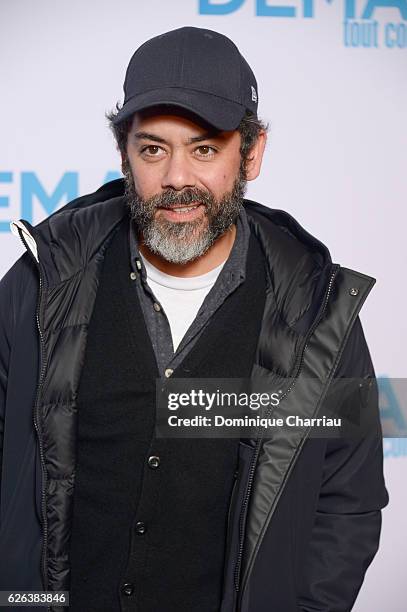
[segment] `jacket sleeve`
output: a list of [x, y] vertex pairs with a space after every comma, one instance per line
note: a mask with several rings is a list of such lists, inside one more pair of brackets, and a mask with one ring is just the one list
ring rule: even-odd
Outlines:
[[14, 264], [0, 281], [0, 497], [1, 495], [1, 478], [3, 458], [4, 432], [7, 392], [7, 386], [9, 365], [15, 331], [19, 303], [23, 295], [23, 289], [28, 276], [27, 271], [30, 266], [29, 256], [25, 253]]
[[1, 471], [3, 451], [4, 433], [5, 411], [7, 387], [8, 367], [10, 357], [11, 343], [11, 331], [13, 327], [13, 310], [11, 288], [11, 270], [0, 280], [0, 486], [1, 484]]
[[369, 422], [368, 434], [350, 437], [332, 438], [327, 440], [322, 482], [316, 510], [316, 516], [298, 591], [298, 604], [300, 612], [347, 612], [351, 610], [363, 581], [365, 573], [378, 549], [381, 526], [381, 510], [388, 502], [388, 495], [384, 484], [382, 436], [379, 415], [377, 387], [374, 370], [359, 318], [357, 318], [341, 358], [335, 377], [353, 379], [371, 379], [367, 394], [360, 392], [342, 400], [344, 412], [353, 411]]

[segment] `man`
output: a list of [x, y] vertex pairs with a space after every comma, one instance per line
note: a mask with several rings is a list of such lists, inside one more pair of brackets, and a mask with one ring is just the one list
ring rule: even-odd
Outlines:
[[[257, 84], [252, 71], [231, 40], [214, 31], [185, 27], [149, 40], [136, 51], [126, 72], [124, 105], [108, 116], [121, 154], [124, 177], [67, 205], [34, 228], [24, 220], [13, 225], [28, 250], [2, 280], [0, 361], [2, 445], [0, 584], [1, 590], [69, 590], [71, 611], [207, 612], [343, 612], [350, 610], [379, 544], [381, 509], [388, 503], [382, 468], [382, 448], [374, 373], [358, 314], [375, 280], [332, 263], [327, 249], [286, 213], [243, 199], [246, 182], [259, 176], [267, 129], [257, 116]], [[350, 397], [341, 398], [341, 413], [368, 417], [374, 428], [367, 435], [348, 438], [294, 437], [279, 429], [270, 437], [203, 439], [168, 439], [155, 436], [155, 382], [171, 378], [248, 378], [256, 373], [282, 385], [282, 396], [275, 413], [311, 417], [318, 414], [334, 379], [359, 379], [366, 382]]]

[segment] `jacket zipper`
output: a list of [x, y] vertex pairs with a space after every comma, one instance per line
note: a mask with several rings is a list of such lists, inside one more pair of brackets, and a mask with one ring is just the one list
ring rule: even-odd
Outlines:
[[[40, 340], [40, 374], [36, 390], [36, 397], [33, 412], [33, 420], [39, 443], [40, 460], [41, 464], [43, 484], [41, 492], [41, 502], [42, 518], [43, 536], [41, 562], [42, 577], [44, 590], [48, 591], [48, 584], [46, 567], [47, 563], [47, 543], [48, 529], [46, 511], [46, 498], [47, 474], [45, 466], [42, 435], [38, 423], [38, 407], [41, 390], [46, 370], [46, 365], [44, 357], [44, 338], [40, 322], [40, 309], [44, 283], [39, 262], [35, 258], [23, 237], [19, 228], [19, 236], [27, 251], [35, 262], [38, 268], [39, 276], [39, 292], [36, 309], [36, 322]], [[50, 612], [51, 608], [47, 606], [47, 612]]]
[[246, 510], [249, 500], [253, 482], [258, 457], [260, 449], [260, 438], [257, 438], [255, 450], [252, 461], [250, 466], [247, 486], [244, 500], [243, 501], [242, 507], [239, 519], [239, 541], [238, 556], [235, 568], [234, 575], [235, 590], [238, 592], [239, 588], [241, 565], [242, 558], [245, 526]]
[[[256, 438], [256, 445], [249, 471], [248, 482], [245, 495], [242, 506], [239, 522], [239, 541], [238, 556], [234, 573], [235, 591], [239, 593], [240, 585], [240, 579], [242, 559], [243, 555], [246, 512], [248, 505], [253, 484], [256, 467], [262, 440], [261, 436]], [[295, 382], [299, 375], [303, 364], [304, 355], [310, 337], [319, 323], [326, 308], [330, 295], [335, 277], [340, 267], [338, 264], [333, 264], [330, 278], [322, 306], [314, 323], [309, 331], [298, 360], [298, 365], [296, 365], [296, 374], [294, 379], [286, 390], [280, 397], [280, 401], [287, 396], [294, 386]], [[266, 417], [269, 415], [266, 412]]]

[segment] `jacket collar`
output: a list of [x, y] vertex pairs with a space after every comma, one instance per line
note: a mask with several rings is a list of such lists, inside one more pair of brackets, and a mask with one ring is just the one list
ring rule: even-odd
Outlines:
[[[111, 233], [128, 212], [124, 197], [124, 179], [118, 179], [105, 184], [93, 193], [79, 197], [57, 211], [34, 227], [26, 221], [13, 222], [12, 229], [14, 233], [24, 232], [27, 245], [38, 260], [49, 288], [67, 280], [84, 268], [91, 259], [96, 256]], [[271, 208], [247, 199], [244, 203], [251, 231], [255, 232], [260, 241], [269, 273], [269, 285], [268, 290], [272, 292], [276, 307], [285, 323], [291, 327], [308, 308], [322, 273], [332, 266], [328, 248], [310, 234], [290, 215], [284, 211]]]

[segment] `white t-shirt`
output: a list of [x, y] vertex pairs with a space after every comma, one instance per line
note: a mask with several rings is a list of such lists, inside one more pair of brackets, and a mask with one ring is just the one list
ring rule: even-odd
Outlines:
[[206, 296], [214, 284], [226, 261], [210, 271], [202, 275], [191, 277], [178, 277], [166, 274], [154, 266], [140, 253], [146, 269], [148, 283], [157, 299], [164, 310], [169, 322], [175, 351], [196, 316], [198, 311]]

